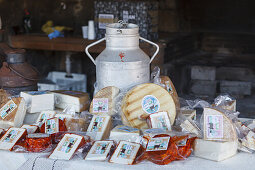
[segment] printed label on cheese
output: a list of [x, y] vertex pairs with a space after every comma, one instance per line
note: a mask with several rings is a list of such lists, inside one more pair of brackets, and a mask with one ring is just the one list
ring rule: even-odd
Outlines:
[[106, 29], [106, 25], [112, 23], [113, 23], [114, 17], [114, 15], [112, 14], [99, 14], [98, 21], [99, 19], [98, 25], [99, 29]]
[[91, 132], [102, 132], [104, 125], [104, 123], [106, 118], [105, 117], [97, 116], [94, 121], [93, 124], [92, 129], [91, 127]]
[[59, 120], [57, 117], [56, 119], [52, 119], [46, 120], [45, 125], [45, 133], [50, 134], [56, 133], [59, 132]]
[[206, 115], [205, 118], [205, 124], [207, 131], [206, 136], [207, 134], [207, 138], [223, 138], [223, 115]]
[[110, 145], [112, 144], [109, 142], [99, 142], [94, 144], [96, 145], [96, 146], [94, 150], [92, 150], [91, 154], [105, 154], [106, 150], [109, 146]]
[[108, 98], [96, 98], [94, 99], [93, 100], [93, 112], [96, 113], [100, 112], [107, 113], [108, 111], [108, 106], [109, 108], [108, 103]]
[[66, 137], [64, 140], [63, 144], [59, 147], [58, 146], [58, 151], [66, 153], [69, 153], [70, 152], [77, 141], [77, 138], [71, 137]]
[[17, 108], [17, 105], [12, 101], [14, 100], [9, 100], [0, 110], [0, 116], [3, 120], [4, 119]]
[[121, 126], [123, 127], [120, 127], [117, 129], [128, 132], [134, 132], [139, 130], [137, 129], [132, 127], [126, 126]]
[[47, 94], [47, 91], [30, 91], [26, 93], [29, 93], [27, 94], [34, 95], [38, 95]]
[[148, 143], [146, 151], [159, 151], [166, 150], [168, 149], [168, 145], [169, 143], [170, 137], [160, 137], [156, 138], [151, 138]]
[[21, 134], [22, 132], [18, 130], [13, 129], [15, 130], [11, 130], [8, 134], [2, 141], [3, 142], [11, 143], [15, 140], [18, 135], [19, 137], [20, 132]]
[[150, 118], [151, 118], [151, 122], [152, 128], [157, 128], [167, 130], [171, 130], [171, 124], [166, 112], [160, 112], [158, 113], [152, 114]]
[[160, 107], [160, 105], [159, 100], [154, 96], [152, 95], [148, 95], [144, 97], [142, 101], [142, 107], [145, 112], [149, 114], [155, 113], [159, 111]]
[[122, 144], [122, 145], [117, 155], [118, 158], [131, 159], [133, 158], [134, 152], [134, 148], [137, 146], [130, 144]]

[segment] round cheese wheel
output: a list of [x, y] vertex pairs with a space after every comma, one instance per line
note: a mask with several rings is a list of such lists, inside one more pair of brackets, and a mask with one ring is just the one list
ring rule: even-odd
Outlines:
[[120, 89], [116, 87], [112, 86], [107, 86], [109, 87], [106, 87], [97, 92], [92, 101], [90, 107], [90, 113], [98, 115], [103, 114], [113, 115], [115, 112], [114, 113], [115, 103], [115, 98], [116, 98], [120, 91]]
[[176, 116], [176, 106], [172, 96], [165, 89], [158, 85], [151, 83], [147, 83], [136, 86], [127, 93], [123, 99], [122, 104], [122, 120], [125, 125], [131, 126], [136, 128], [143, 129], [149, 128], [146, 122], [146, 119], [148, 116], [150, 114], [162, 111], [167, 111], [171, 122], [171, 126], [173, 124]]

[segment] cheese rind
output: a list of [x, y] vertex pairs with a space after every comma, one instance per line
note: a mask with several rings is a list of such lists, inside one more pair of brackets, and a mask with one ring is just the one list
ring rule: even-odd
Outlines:
[[212, 141], [208, 141], [201, 139], [197, 139], [195, 140], [194, 151], [194, 155], [198, 157], [215, 161], [222, 161], [229, 158], [233, 156], [237, 153], [238, 143], [237, 141], [224, 142]]
[[57, 159], [70, 160], [73, 156], [75, 152], [78, 148], [84, 144], [85, 144], [85, 140], [83, 136], [81, 136], [73, 134], [65, 134], [64, 136], [58, 144], [56, 148], [55, 148], [53, 152], [49, 157], [49, 158], [53, 159]]
[[113, 163], [126, 164], [131, 165], [133, 164], [135, 160], [139, 150], [141, 146], [140, 144], [128, 142], [126, 141], [120, 141], [110, 160], [109, 162]]
[[130, 127], [128, 126], [123, 125], [119, 125], [117, 126], [111, 130], [109, 139], [118, 142], [121, 140], [123, 140], [131, 142], [135, 142], [139, 139], [140, 135], [140, 133], [139, 129]]
[[75, 108], [75, 112], [80, 112], [88, 110], [89, 106], [89, 97], [88, 93], [77, 91], [76, 91], [58, 90], [56, 91], [52, 91], [54, 94], [56, 100], [55, 105], [58, 108], [64, 109], [68, 106], [71, 106]]
[[107, 115], [102, 116], [96, 115], [94, 115], [87, 130], [87, 135], [88, 135], [94, 140], [100, 140], [107, 139], [109, 136], [112, 124], [111, 121], [111, 117]]
[[22, 92], [20, 93], [20, 97], [23, 97], [25, 100], [27, 107], [27, 112], [29, 113], [33, 113], [40, 112], [46, 110], [53, 110], [54, 108], [54, 94], [51, 93], [46, 91], [29, 91], [27, 92]]
[[114, 143], [112, 142], [114, 141], [96, 141], [92, 146], [90, 150], [85, 158], [85, 160], [92, 160], [105, 161], [110, 153], [111, 149], [112, 148]]

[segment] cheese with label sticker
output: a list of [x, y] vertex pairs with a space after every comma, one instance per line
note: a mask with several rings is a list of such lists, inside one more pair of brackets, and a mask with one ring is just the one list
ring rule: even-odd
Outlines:
[[115, 113], [114, 110], [115, 104], [115, 100], [120, 91], [119, 88], [113, 86], [110, 86], [106, 87], [97, 92], [92, 101], [90, 107], [90, 113], [93, 114], [105, 114], [112, 115]]
[[156, 128], [163, 129], [167, 131], [171, 131], [171, 123], [168, 115], [167, 112], [160, 112], [156, 113], [150, 114], [148, 119], [148, 123], [150, 127], [151, 128]]
[[16, 143], [18, 143], [20, 139], [25, 138], [25, 137], [27, 134], [27, 133], [26, 129], [20, 128], [9, 128], [8, 130], [0, 140], [0, 149], [5, 150], [9, 150], [11, 151]]
[[87, 110], [88, 110], [89, 106], [89, 97], [88, 93], [77, 91], [57, 90], [59, 91], [51, 91], [54, 93], [55, 97], [56, 100], [55, 105], [57, 108], [65, 109], [68, 106], [72, 106], [75, 108], [75, 112], [81, 112]]
[[235, 141], [226, 142], [212, 141], [208, 141], [201, 139], [197, 139], [195, 140], [194, 149], [194, 155], [198, 157], [210, 160], [217, 161], [222, 161], [229, 158], [233, 156], [237, 153], [238, 144], [237, 140]]
[[168, 149], [168, 145], [169, 143], [170, 137], [159, 137], [155, 138], [151, 138], [148, 143], [147, 146], [146, 151], [163, 151]]
[[140, 133], [139, 129], [123, 125], [119, 125], [117, 126], [111, 130], [109, 139], [113, 140], [117, 142], [120, 142], [118, 141], [123, 140], [131, 142], [135, 142], [139, 139], [140, 135]]
[[54, 134], [60, 132], [66, 131], [67, 130], [63, 120], [60, 119], [55, 117], [56, 118], [47, 119], [43, 125], [42, 125], [41, 129], [41, 133]]
[[107, 139], [109, 136], [112, 125], [111, 121], [111, 117], [107, 115], [102, 116], [96, 115], [94, 115], [87, 130], [87, 135], [91, 137], [94, 140], [100, 140]]
[[138, 153], [141, 146], [140, 144], [124, 141], [120, 141], [110, 160], [109, 162], [113, 163], [124, 164], [132, 165], [134, 162], [136, 158]]
[[23, 123], [26, 113], [26, 106], [25, 101], [23, 98], [19, 97], [17, 98], [13, 98], [8, 101], [3, 105], [0, 108], [0, 128], [4, 128], [5, 129], [12, 127], [21, 127], [21, 126]]
[[170, 119], [171, 125], [173, 125], [176, 115], [176, 106], [172, 96], [165, 89], [158, 85], [151, 83], [147, 83], [136, 86], [127, 93], [123, 99], [122, 104], [122, 120], [125, 125], [129, 125], [130, 126], [141, 129], [145, 129], [149, 127], [148, 126], [146, 122], [146, 119], [150, 114], [158, 112], [165, 111], [167, 112]]
[[64, 136], [58, 144], [56, 148], [55, 148], [53, 152], [49, 157], [49, 158], [54, 159], [58, 159], [69, 160], [73, 157], [75, 153], [80, 147], [86, 143], [84, 137], [82, 136], [77, 135], [73, 134], [65, 134]]
[[20, 128], [22, 128], [26, 129], [28, 134], [30, 134], [34, 133], [39, 132], [39, 127], [35, 125], [24, 125]]
[[96, 141], [92, 146], [90, 150], [85, 158], [85, 160], [92, 160], [103, 161], [107, 160], [107, 158], [109, 155], [114, 143], [112, 142], [114, 141]]
[[203, 128], [204, 132], [204, 140], [224, 141], [236, 141], [237, 139], [237, 133], [233, 124], [231, 120], [222, 112], [214, 108], [204, 108], [203, 116], [204, 122]]
[[26, 92], [22, 92], [20, 93], [20, 97], [23, 97], [25, 100], [27, 107], [27, 112], [29, 113], [33, 113], [40, 112], [46, 110], [53, 110], [54, 108], [54, 94], [46, 91], [30, 91]]
[[193, 133], [199, 136], [201, 136], [201, 131], [197, 125], [189, 120], [184, 120], [186, 121], [182, 122], [180, 126], [184, 132], [187, 131], [185, 132]]
[[188, 109], [181, 109], [180, 112], [182, 114], [186, 117], [191, 119], [192, 120], [196, 120], [196, 110]]
[[36, 123], [39, 127], [43, 126], [41, 125], [44, 124], [46, 120], [52, 118], [56, 115], [56, 111], [52, 111], [54, 110], [50, 111], [42, 111], [38, 117]]

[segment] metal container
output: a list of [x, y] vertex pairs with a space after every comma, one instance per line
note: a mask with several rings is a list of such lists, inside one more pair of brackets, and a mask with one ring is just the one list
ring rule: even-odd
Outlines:
[[[134, 24], [128, 24], [121, 22], [123, 23], [118, 23], [110, 24], [106, 26], [106, 31], [105, 38], [99, 40], [91, 44], [86, 47], [85, 51], [88, 56], [96, 66], [96, 74], [97, 90], [101, 89], [108, 86], [115, 86], [121, 89], [126, 89], [139, 84], [146, 83], [150, 81], [150, 64], [159, 51], [158, 45], [154, 43], [139, 36], [139, 27]], [[94, 60], [88, 51], [89, 48], [103, 41], [106, 40], [106, 47], [104, 51]], [[156, 46], [156, 51], [151, 58], [140, 49], [139, 44], [139, 39]]]

